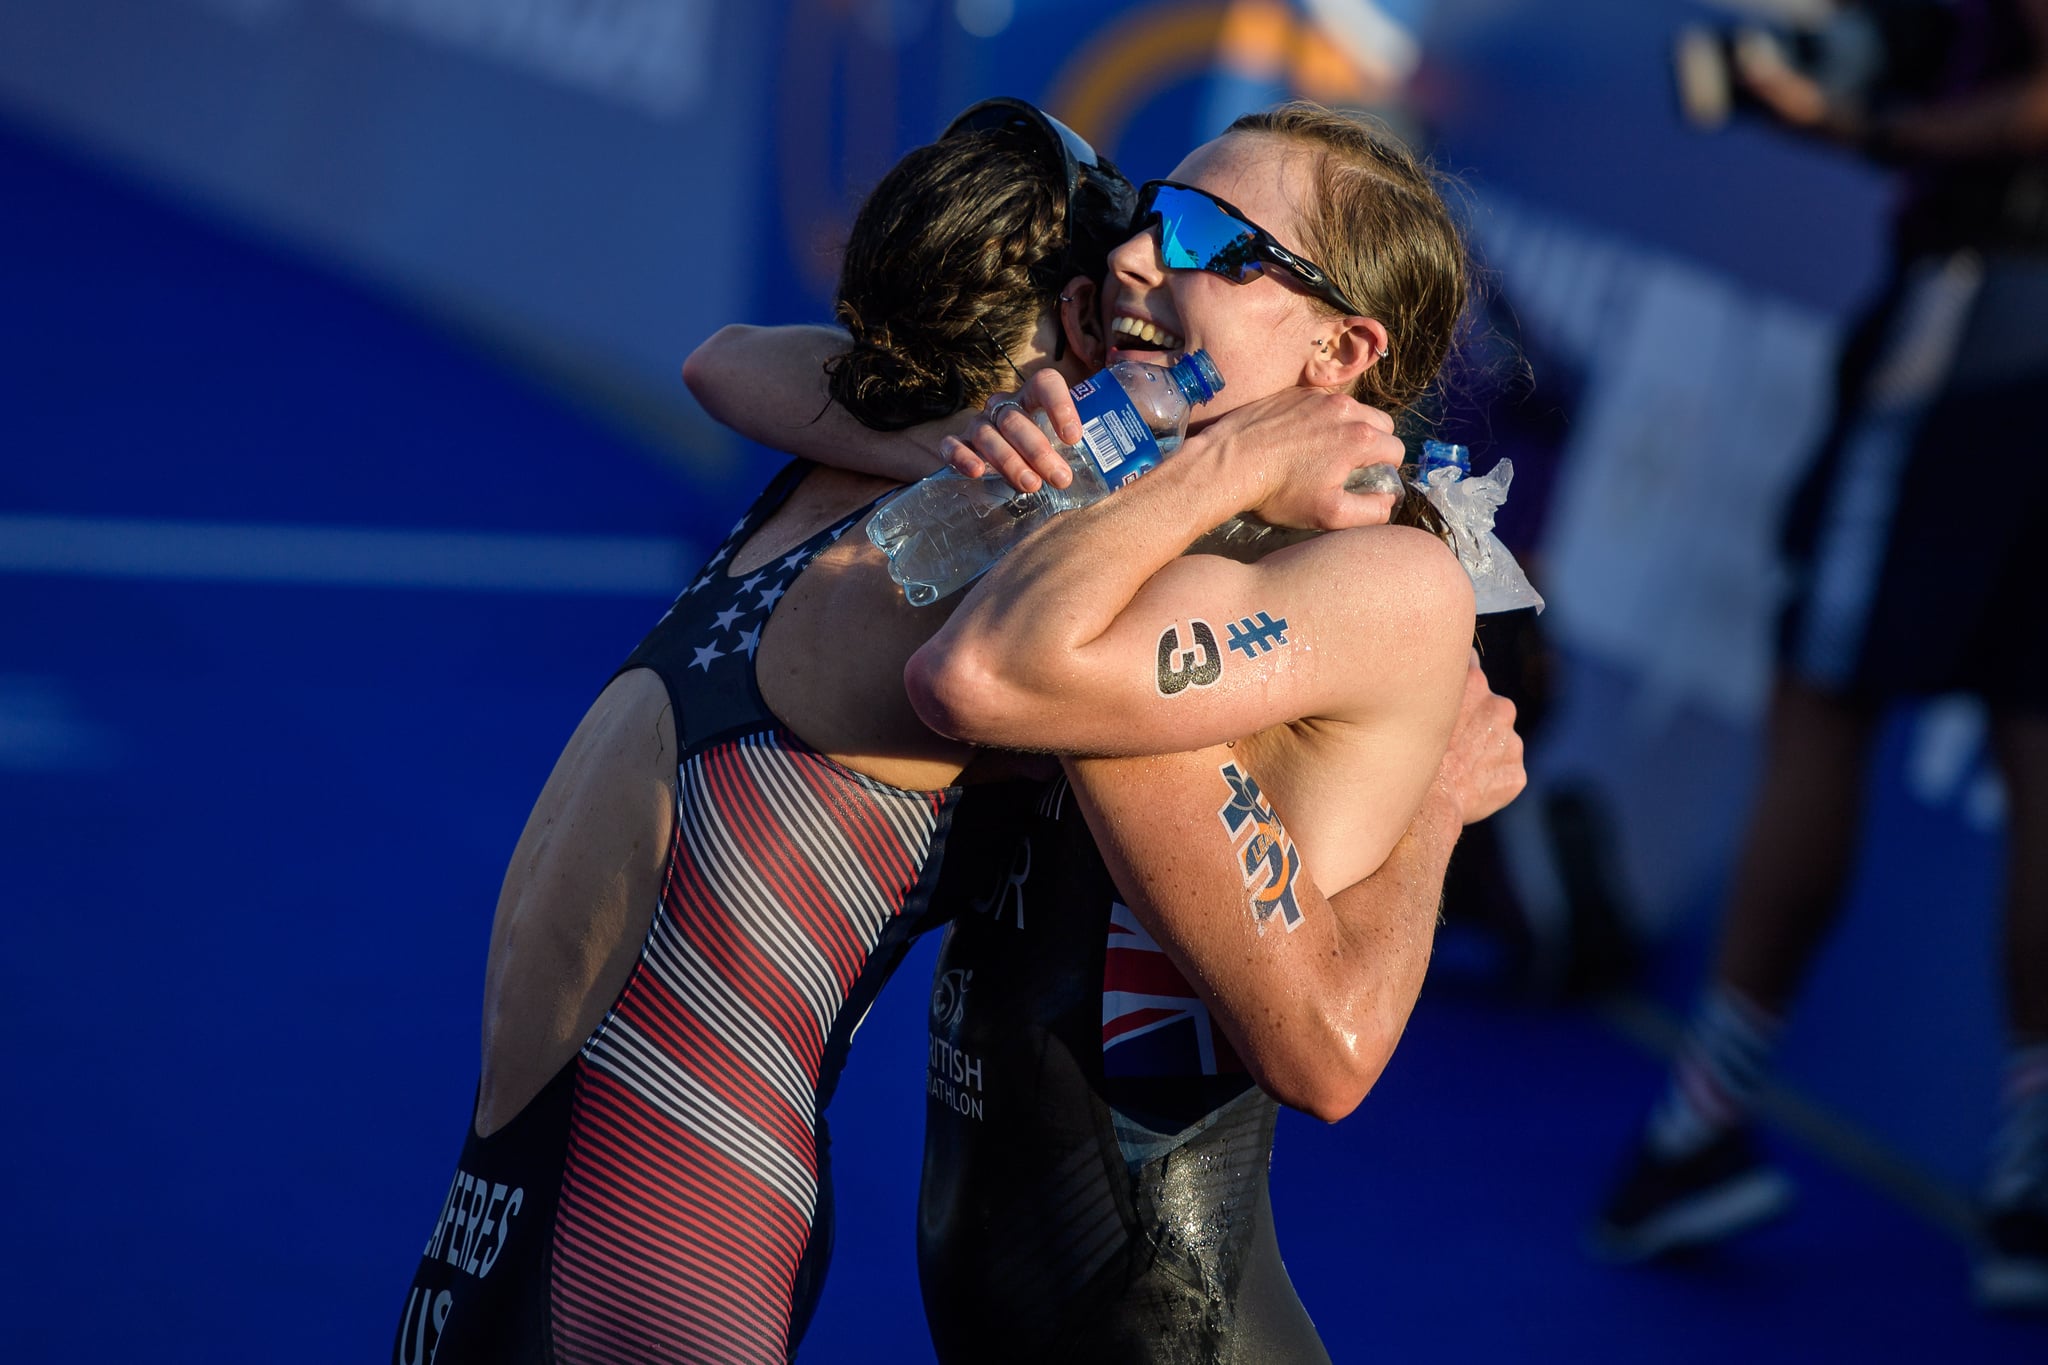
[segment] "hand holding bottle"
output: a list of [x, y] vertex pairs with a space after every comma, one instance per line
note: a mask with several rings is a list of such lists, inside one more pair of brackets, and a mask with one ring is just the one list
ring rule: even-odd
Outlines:
[[[1320, 390], [1290, 390], [1246, 405], [1211, 424], [1206, 442], [1233, 432], [1259, 449], [1261, 465], [1279, 484], [1256, 495], [1275, 498], [1288, 524], [1323, 529], [1384, 522], [1400, 492], [1398, 472], [1405, 451], [1388, 413]], [[1036, 374], [1015, 395], [998, 395], [958, 438], [950, 438], [941, 451], [953, 470], [968, 477], [999, 476], [1019, 491], [1035, 491], [1043, 485], [1065, 489], [1072, 471], [1057, 442], [1079, 439], [1081, 420], [1063, 377], [1047, 369]], [[1326, 505], [1312, 508], [1317, 489]]]
[[1277, 527], [1325, 531], [1385, 524], [1400, 494], [1399, 468], [1406, 450], [1388, 413], [1326, 390], [1298, 386], [1245, 404], [1212, 421], [1199, 436], [1201, 458], [1218, 462], [1218, 480], [1235, 491], [1240, 511]]
[[962, 434], [942, 442], [941, 455], [955, 472], [972, 479], [997, 474], [1020, 492], [1035, 492], [1044, 484], [1064, 489], [1072, 478], [1071, 465], [1056, 445], [1078, 445], [1083, 437], [1082, 423], [1064, 376], [1049, 367], [1034, 373], [1016, 394], [995, 394]]
[[[1223, 388], [1223, 379], [1205, 353], [1197, 350], [1166, 366], [1136, 361], [1120, 361], [1061, 394], [1079, 438], [1072, 444], [1052, 446], [1045, 429], [1037, 426], [1014, 400], [998, 400], [976, 425], [995, 434], [997, 420], [1009, 419], [1012, 434], [1033, 447], [1047, 445], [1058, 462], [1049, 472], [1053, 487], [1042, 487], [1038, 476], [1019, 477], [1016, 489], [995, 473], [968, 478], [955, 469], [944, 470], [893, 496], [870, 517], [865, 533], [889, 559], [889, 571], [912, 605], [928, 605], [972, 581], [1034, 527], [1062, 511], [1090, 503], [1146, 473], [1182, 443], [1191, 411]], [[1008, 446], [1006, 435], [991, 438]]]

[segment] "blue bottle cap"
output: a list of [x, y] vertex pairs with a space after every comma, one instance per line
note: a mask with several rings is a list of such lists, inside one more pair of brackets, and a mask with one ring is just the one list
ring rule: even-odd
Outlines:
[[1184, 355], [1169, 367], [1169, 372], [1193, 404], [1207, 403], [1216, 393], [1225, 387], [1225, 381], [1205, 350], [1198, 349]]
[[1447, 468], [1456, 469], [1459, 480], [1470, 475], [1469, 450], [1461, 444], [1446, 443], [1427, 438], [1422, 445], [1422, 455], [1418, 468], [1419, 480], [1427, 486], [1430, 476], [1436, 469]]

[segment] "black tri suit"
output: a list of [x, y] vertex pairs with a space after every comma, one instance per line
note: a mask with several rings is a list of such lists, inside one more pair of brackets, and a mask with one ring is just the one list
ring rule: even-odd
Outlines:
[[1193, 991], [1121, 901], [1065, 781], [1052, 783], [1023, 826], [1012, 863], [961, 909], [942, 946], [931, 1002], [927, 1137], [920, 1203], [919, 1260], [923, 1296], [938, 1357], [945, 1362], [1321, 1362], [1328, 1358], [1279, 1258], [1266, 1184], [1278, 1106], [1257, 1088]]

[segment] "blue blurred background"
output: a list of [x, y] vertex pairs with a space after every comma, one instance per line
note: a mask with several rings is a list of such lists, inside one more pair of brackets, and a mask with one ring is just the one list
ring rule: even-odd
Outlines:
[[[1802, 7], [1797, 0], [1117, 0], [12, 0], [0, 10], [0, 1002], [13, 1080], [0, 1153], [11, 1216], [0, 1243], [0, 1360], [366, 1361], [387, 1353], [402, 1288], [438, 1208], [472, 1096], [483, 951], [500, 875], [531, 799], [586, 703], [778, 459], [720, 433], [684, 394], [679, 360], [724, 321], [822, 321], [851, 207], [896, 156], [987, 93], [1038, 99], [1144, 179], [1245, 110], [1292, 94], [1381, 108], [1460, 179], [1472, 237], [1536, 382], [1507, 416], [1465, 414], [1478, 466], [1513, 452], [1525, 481], [1519, 537], [1548, 598], [1555, 701], [1531, 748], [1532, 793], [1496, 823], [1519, 938], [1453, 924], [1400, 1055], [1361, 1110], [1331, 1129], [1289, 1114], [1274, 1165], [1288, 1266], [1339, 1361], [2043, 1360], [2048, 1332], [1976, 1316], [1964, 1294], [1970, 1194], [1992, 1116], [2000, 1044], [1991, 961], [2001, 799], [1971, 702], [1940, 699], [1894, 718], [1849, 919], [1791, 1024], [1770, 1130], [1805, 1193], [1795, 1219], [1691, 1265], [1625, 1273], [1584, 1259], [1577, 1234], [1646, 1102], [1698, 971], [1755, 759], [1777, 508], [1823, 417], [1826, 371], [1847, 310], [1875, 279], [1888, 186], [1866, 169], [1749, 128], [1701, 136], [1676, 118], [1666, 48], [1682, 21]], [[926, 1359], [912, 1257], [928, 944], [869, 1019], [833, 1112], [840, 1249], [806, 1361]], [[1542, 815], [1559, 792], [1600, 810], [1602, 883], [1641, 964], [1613, 993], [1561, 999], [1582, 890]]]

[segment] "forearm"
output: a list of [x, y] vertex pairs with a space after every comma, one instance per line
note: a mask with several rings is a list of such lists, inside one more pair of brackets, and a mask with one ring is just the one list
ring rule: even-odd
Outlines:
[[691, 392], [714, 418], [755, 442], [831, 466], [910, 483], [941, 467], [940, 444], [973, 414], [895, 432], [879, 432], [864, 426], [830, 397], [824, 365], [849, 347], [849, 337], [837, 329], [815, 326], [760, 327], [736, 324], [722, 328], [687, 357], [682, 374]]
[[1327, 935], [1292, 935], [1265, 954], [1258, 977], [1241, 979], [1213, 1013], [1265, 1090], [1284, 1103], [1331, 1123], [1349, 1115], [1372, 1089], [1393, 1056], [1423, 984], [1439, 918], [1445, 870], [1460, 827], [1443, 800], [1432, 797], [1378, 871], [1326, 901]]
[[2048, 148], [2048, 0], [2015, 0], [2016, 18], [2034, 55], [2030, 67], [2008, 79], [1878, 111], [1862, 132], [1873, 151], [1892, 156], [1933, 160], [1965, 160], [2035, 155]]
[[[947, 667], [985, 682], [996, 677], [1011, 691], [1056, 698], [1081, 655], [1106, 632], [1154, 574], [1184, 553], [1191, 543], [1246, 504], [1245, 484], [1228, 449], [1206, 448], [1199, 434], [1144, 478], [1093, 505], [1061, 515], [1013, 549], [978, 582], [949, 621], [912, 661], [913, 695], [920, 675], [943, 659]], [[987, 696], [979, 683], [968, 694]]]
[[1456, 806], [1441, 788], [1434, 788], [1401, 840], [1376, 872], [1332, 899], [1332, 910], [1342, 937], [1348, 992], [1343, 996], [1349, 1029], [1374, 1041], [1372, 1054], [1354, 1059], [1360, 1071], [1375, 1081], [1396, 1048], [1424, 981], [1439, 919], [1448, 861], [1462, 830]]
[[[1174, 810], [1179, 793], [1195, 788], [1214, 751], [1198, 764], [1182, 764], [1179, 754], [1162, 765], [1128, 760], [1068, 760], [1068, 771], [1108, 867], [1125, 901], [1197, 992], [1257, 1083], [1280, 1102], [1331, 1122], [1343, 1118], [1370, 1092], [1396, 1047], [1426, 972], [1448, 859], [1460, 828], [1457, 808], [1444, 788], [1435, 786], [1379, 868], [1335, 897], [1324, 897], [1308, 874], [1290, 879], [1288, 908], [1257, 919], [1230, 847], [1212, 847], [1204, 828], [1187, 828], [1188, 809]], [[1282, 848], [1292, 848], [1276, 817], [1266, 830]]]

